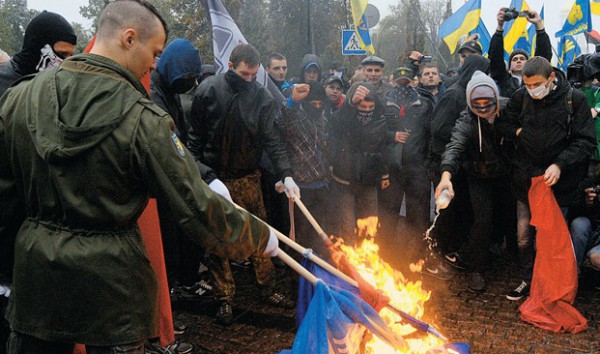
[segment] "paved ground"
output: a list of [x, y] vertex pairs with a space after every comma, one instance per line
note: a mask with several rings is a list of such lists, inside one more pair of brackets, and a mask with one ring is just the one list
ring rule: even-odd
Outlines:
[[[481, 294], [475, 294], [466, 288], [467, 275], [458, 273], [452, 281], [444, 282], [427, 277], [423, 277], [424, 288], [432, 290], [431, 300], [427, 303], [425, 320], [432, 324], [453, 341], [470, 343], [473, 353], [600, 353], [600, 338], [598, 334], [600, 315], [600, 291], [581, 285], [575, 305], [589, 321], [589, 331], [575, 335], [567, 334], [556, 334], [536, 328], [520, 320], [518, 309], [520, 303], [506, 300], [504, 295], [513, 284], [514, 267], [506, 260], [497, 260], [494, 264], [495, 270], [486, 275], [489, 280], [488, 290]], [[176, 305], [175, 318], [188, 325], [188, 331], [179, 338], [195, 345], [195, 353], [274, 353], [292, 346], [296, 330], [293, 310], [284, 310], [270, 307], [261, 303], [250, 270], [236, 270], [235, 275], [238, 285], [238, 294], [234, 308], [235, 322], [229, 328], [216, 325], [212, 316], [215, 310], [210, 304], [202, 302], [187, 302]], [[420, 279], [419, 275], [411, 274], [412, 279]]]

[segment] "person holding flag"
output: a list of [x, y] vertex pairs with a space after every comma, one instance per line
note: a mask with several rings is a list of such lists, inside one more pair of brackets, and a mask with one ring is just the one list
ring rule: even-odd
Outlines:
[[[506, 22], [506, 14], [509, 9], [502, 7], [497, 14], [497, 21], [498, 25], [496, 31], [492, 37], [490, 44], [489, 56], [490, 62], [490, 75], [498, 84], [501, 96], [506, 97], [511, 97], [518, 88], [522, 87], [522, 72], [524, 64], [529, 58], [529, 52], [523, 49], [516, 49], [511, 52], [508, 59], [508, 72], [506, 69], [504, 58], [504, 26]], [[536, 55], [541, 56], [551, 62], [552, 54], [552, 49], [549, 37], [545, 30], [542, 18], [536, 11], [528, 9], [526, 19], [536, 28]]]

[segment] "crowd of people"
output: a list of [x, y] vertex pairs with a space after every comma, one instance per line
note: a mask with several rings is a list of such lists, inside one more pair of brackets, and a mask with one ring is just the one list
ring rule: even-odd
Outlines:
[[[108, 4], [100, 17], [95, 43], [90, 52], [72, 56], [77, 39], [71, 26], [58, 14], [43, 11], [27, 26], [22, 50], [0, 65], [0, 304], [8, 322], [0, 327], [8, 353], [69, 353], [75, 343], [86, 343], [87, 353], [150, 353], [148, 339], [155, 335], [157, 286], [136, 222], [151, 196], [157, 199], [169, 286], [173, 302], [184, 296], [215, 295], [215, 320], [224, 326], [232, 323], [235, 283], [231, 266], [252, 266], [264, 302], [289, 309], [295, 305], [278, 269], [285, 265], [270, 259], [278, 254], [277, 238], [262, 219], [283, 232], [294, 228], [297, 242], [327, 259], [328, 247], [302, 213], [291, 214], [290, 201], [301, 200], [325, 230], [351, 245], [361, 240], [355, 229], [358, 218], [379, 217], [377, 237], [408, 262], [424, 259], [422, 274], [449, 281], [455, 269], [469, 272], [468, 288], [479, 292], [486, 289], [486, 273], [499, 253], [518, 261], [521, 274], [507, 294], [507, 300], [519, 300], [528, 295], [535, 255], [535, 228], [531, 226], [528, 192], [532, 177], [541, 176], [553, 191], [571, 231], [576, 258], [581, 272], [600, 271], [600, 182], [598, 125], [593, 122], [600, 107], [600, 93], [590, 76], [581, 88], [573, 88], [565, 74], [551, 65], [552, 49], [540, 16], [533, 10], [527, 18], [536, 28], [536, 57], [516, 49], [505, 64], [502, 30], [504, 9], [499, 12], [487, 59], [474, 36], [459, 47], [460, 66], [444, 74], [418, 50], [406, 55], [396, 69], [377, 56], [368, 56], [351, 72], [335, 61], [327, 72], [316, 54], [291, 59], [301, 62], [298, 76], [287, 75], [288, 57], [273, 51], [263, 64], [278, 91], [277, 96], [255, 81], [262, 55], [250, 44], [238, 44], [231, 53], [228, 71], [216, 75], [214, 66], [203, 64], [201, 53], [187, 39], [168, 40], [168, 26], [154, 7], [144, 0], [118, 0]], [[441, 212], [431, 236], [434, 248], [422, 237], [432, 221], [432, 198], [447, 191], [453, 199]], [[174, 343], [169, 350], [184, 353], [192, 350], [185, 343]], [[141, 85], [141, 77], [151, 74], [150, 93]]]

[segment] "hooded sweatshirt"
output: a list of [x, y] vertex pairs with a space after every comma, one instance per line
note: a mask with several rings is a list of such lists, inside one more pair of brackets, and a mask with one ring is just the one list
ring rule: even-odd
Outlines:
[[[171, 214], [184, 234], [198, 242], [208, 251], [224, 257], [243, 258], [265, 248], [269, 233], [266, 225], [251, 220], [249, 214], [240, 211], [212, 192], [202, 180], [192, 157], [171, 130], [172, 121], [165, 112], [150, 101], [140, 81], [113, 60], [93, 54], [82, 54], [65, 60], [59, 68], [44, 71], [13, 86], [0, 100], [0, 211], [0, 236], [4, 237], [5, 227], [13, 223], [22, 224], [16, 237], [13, 284], [7, 318], [15, 331], [50, 341], [104, 346], [144, 341], [157, 332], [155, 318], [157, 291], [156, 277], [149, 263], [136, 221], [152, 195], [169, 205]], [[7, 219], [4, 211], [13, 209], [20, 201], [26, 202], [26, 220]]]
[[202, 61], [198, 51], [191, 42], [185, 39], [176, 39], [166, 47], [157, 64], [157, 68], [151, 75], [151, 81], [150, 96], [153, 101], [171, 115], [175, 123], [177, 136], [187, 145], [187, 131], [189, 127], [186, 124], [179, 96], [175, 85], [177, 81], [188, 75], [193, 75], [196, 79], [201, 76]]
[[[503, 141], [494, 124], [494, 118], [479, 118], [471, 106], [471, 100], [479, 98], [492, 98], [496, 100], [495, 112], [500, 112], [500, 97], [498, 89], [493, 79], [480, 71], [476, 71], [467, 85], [466, 92], [468, 109], [463, 111], [452, 131], [450, 141], [447, 145], [442, 156], [441, 171], [448, 171], [455, 177], [463, 161], [466, 165], [466, 170], [468, 174], [477, 178], [493, 178], [506, 175], [508, 172], [507, 163], [503, 155]], [[483, 92], [483, 95], [478, 95], [477, 92]]]
[[466, 98], [466, 87], [472, 76], [475, 71], [479, 71], [487, 73], [489, 69], [489, 60], [481, 56], [475, 55], [471, 55], [466, 58], [460, 70], [457, 82], [447, 89], [436, 105], [432, 114], [432, 125], [431, 123], [432, 136], [430, 158], [432, 163], [431, 167], [437, 170], [441, 155], [444, 151], [446, 145], [450, 140], [451, 132], [462, 111], [467, 107]]
[[299, 79], [300, 77], [300, 83], [305, 83], [304, 80], [304, 72], [311, 66], [315, 66], [318, 70], [319, 74], [318, 75], [317, 82], [321, 82], [322, 78], [321, 70], [322, 71], [320, 60], [318, 56], [314, 54], [306, 54], [303, 58], [301, 63], [300, 72]]

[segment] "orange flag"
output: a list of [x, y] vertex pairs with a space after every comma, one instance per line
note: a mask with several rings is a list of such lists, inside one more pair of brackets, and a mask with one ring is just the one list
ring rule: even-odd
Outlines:
[[588, 329], [587, 321], [573, 305], [576, 296], [578, 284], [577, 275], [577, 267], [572, 243], [568, 227], [558, 204], [550, 187], [546, 186], [543, 180], [543, 176], [532, 178], [532, 182], [528, 196], [532, 218], [530, 223], [537, 228], [536, 244], [537, 250], [529, 298], [520, 306], [521, 319], [538, 327], [555, 332], [561, 332], [577, 333]]

